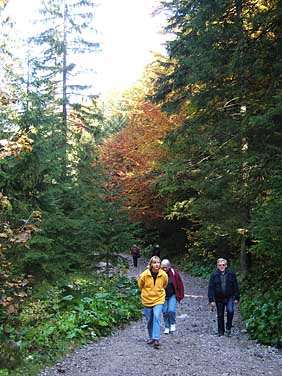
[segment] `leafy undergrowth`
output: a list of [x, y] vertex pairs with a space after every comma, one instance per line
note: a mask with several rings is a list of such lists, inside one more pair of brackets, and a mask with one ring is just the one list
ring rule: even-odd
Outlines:
[[186, 262], [182, 265], [181, 269], [185, 272], [189, 273], [191, 275], [196, 277], [200, 277], [205, 279], [209, 279], [211, 273], [214, 268], [214, 266], [209, 266], [201, 264], [199, 264], [191, 262]]
[[[130, 281], [124, 277], [116, 277], [109, 279], [98, 277], [94, 280], [89, 278], [74, 278], [66, 285], [58, 287], [49, 285], [45, 282], [33, 297], [26, 303], [17, 319], [17, 323], [9, 331], [9, 341], [5, 340], [0, 347], [0, 376], [36, 375], [43, 368], [79, 346], [111, 333], [114, 328], [126, 324], [131, 320], [135, 320], [142, 316], [139, 291], [135, 281]], [[0, 335], [4, 336], [4, 329], [2, 325]]]
[[274, 285], [264, 292], [258, 290], [254, 291], [244, 291], [241, 301], [240, 307], [248, 332], [252, 339], [256, 339], [262, 344], [274, 346], [281, 348], [282, 346], [282, 298], [281, 281], [274, 283]]

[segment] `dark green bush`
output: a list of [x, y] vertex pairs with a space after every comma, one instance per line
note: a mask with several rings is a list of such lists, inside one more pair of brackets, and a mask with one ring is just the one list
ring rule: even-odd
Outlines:
[[257, 339], [260, 343], [280, 347], [282, 343], [282, 298], [281, 281], [267, 291], [267, 292], [255, 295], [242, 294], [241, 303], [241, 309], [243, 317], [245, 321], [246, 327], [252, 339]]
[[192, 262], [185, 262], [182, 266], [182, 270], [194, 276], [201, 277], [207, 279], [209, 279], [211, 273], [215, 268], [215, 266], [214, 265], [196, 264]]
[[[0, 343], [0, 369], [6, 368], [7, 369], [14, 369], [20, 364], [21, 360], [21, 356], [20, 351], [18, 345], [13, 341], [7, 340]], [[4, 371], [3, 374], [5, 374]], [[1, 376], [1, 372], [0, 375]]]

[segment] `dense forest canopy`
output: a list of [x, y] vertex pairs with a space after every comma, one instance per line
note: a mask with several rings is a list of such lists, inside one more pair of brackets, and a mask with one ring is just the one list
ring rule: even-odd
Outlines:
[[[184, 106], [187, 115], [182, 127], [176, 131], [170, 141], [172, 150], [182, 148], [176, 157], [177, 163], [181, 163], [180, 182], [174, 181], [179, 187], [185, 202], [179, 211], [178, 204], [184, 201], [175, 201], [175, 210], [178, 216], [196, 216], [201, 220], [200, 243], [205, 243], [203, 249], [219, 249], [222, 253], [221, 245], [235, 251], [240, 249], [242, 270], [247, 268], [246, 252], [270, 260], [275, 266], [282, 252], [276, 242], [280, 237], [281, 222], [273, 212], [273, 204], [277, 195], [280, 196], [279, 180], [281, 163], [280, 137], [281, 103], [281, 5], [275, 1], [215, 1], [202, 3], [197, 1], [175, 1], [162, 3], [172, 13], [167, 27], [168, 31], [175, 33], [176, 38], [168, 43], [169, 63], [172, 68], [171, 74], [159, 78], [159, 87], [156, 98], [165, 101], [164, 108], [174, 111]], [[183, 176], [185, 186], [189, 189], [190, 195], [183, 186]], [[267, 240], [261, 234], [268, 232]]]
[[[73, 84], [72, 76], [78, 67], [71, 61], [73, 52], [91, 51], [96, 53], [99, 46], [97, 35], [88, 27], [95, 18], [95, 2], [88, 0], [50, 0], [42, 3], [43, 30], [30, 38], [29, 43], [37, 52], [21, 61], [14, 55], [13, 23], [4, 14], [5, 1], [1, 1], [0, 72], [0, 237], [1, 320], [12, 323], [28, 296], [28, 286], [46, 280], [51, 281], [74, 271], [90, 269], [97, 260], [110, 259], [115, 253], [124, 252], [138, 239], [144, 249], [157, 241], [161, 246], [163, 255], [183, 260], [188, 270], [195, 269], [197, 265], [210, 270], [218, 256], [225, 256], [240, 273], [241, 281], [247, 292], [241, 304], [251, 333], [265, 343], [281, 344], [282, 172], [282, 58], [282, 3], [277, 0], [173, 0], [161, 1], [159, 9], [168, 16], [164, 31], [168, 33], [167, 56], [160, 56], [144, 73], [143, 79], [123, 96], [111, 109], [85, 85]], [[1, 327], [1, 335], [9, 336], [11, 332], [9, 325]]]

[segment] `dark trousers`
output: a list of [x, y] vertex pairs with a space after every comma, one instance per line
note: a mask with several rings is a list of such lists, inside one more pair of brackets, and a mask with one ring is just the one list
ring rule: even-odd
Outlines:
[[225, 329], [224, 324], [224, 318], [225, 310], [226, 308], [227, 315], [226, 330], [231, 330], [234, 313], [234, 298], [227, 298], [221, 301], [216, 301], [217, 313], [218, 333], [223, 334], [224, 334]]
[[134, 267], [137, 267], [138, 260], [138, 256], [133, 256], [133, 261]]

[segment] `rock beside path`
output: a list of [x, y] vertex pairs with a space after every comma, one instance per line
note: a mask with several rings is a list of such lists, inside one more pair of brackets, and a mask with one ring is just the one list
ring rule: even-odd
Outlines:
[[[260, 345], [248, 338], [240, 317], [239, 306], [235, 312], [233, 333], [231, 337], [216, 337], [216, 314], [209, 311], [207, 303], [207, 281], [181, 273], [185, 286], [185, 297], [177, 309], [177, 315], [176, 332], [168, 335], [161, 334], [161, 349], [154, 349], [147, 344], [147, 332], [145, 318], [130, 324], [125, 329], [117, 329], [112, 335], [81, 347], [58, 363], [54, 367], [43, 370], [38, 376], [56, 376], [60, 375], [75, 376], [175, 376], [185, 375], [194, 376], [258, 376], [263, 375], [282, 376], [282, 352], [272, 347]], [[132, 267], [132, 257], [127, 256], [130, 266], [128, 275], [132, 278], [137, 278], [138, 274], [146, 268], [146, 259], [139, 259], [137, 268]]]

